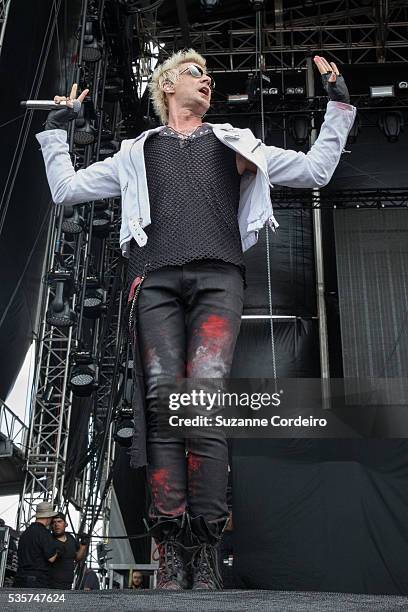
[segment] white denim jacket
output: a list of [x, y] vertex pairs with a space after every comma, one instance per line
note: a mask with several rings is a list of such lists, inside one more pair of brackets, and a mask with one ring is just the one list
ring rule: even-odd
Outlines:
[[[274, 216], [269, 189], [275, 185], [303, 188], [323, 187], [329, 182], [338, 163], [356, 114], [356, 107], [330, 100], [318, 139], [307, 154], [265, 145], [248, 129], [239, 129], [227, 124], [210, 124], [216, 137], [227, 146], [239, 153], [258, 167], [256, 173], [245, 171], [241, 178], [240, 196], [238, 219], [243, 251], [256, 244], [259, 230], [268, 222], [272, 230], [279, 226]], [[120, 244], [123, 256], [129, 256], [129, 247], [132, 236], [141, 248], [147, 243], [147, 236], [143, 229], [151, 223], [150, 208], [143, 149], [146, 138], [162, 130], [163, 126], [143, 132], [135, 139], [124, 140], [118, 153], [109, 158], [77, 171], [72, 166], [67, 140], [67, 132], [58, 129], [45, 131], [35, 135], [41, 146], [47, 177], [53, 199], [56, 204], [75, 204], [112, 197], [122, 196], [122, 217], [120, 233]]]

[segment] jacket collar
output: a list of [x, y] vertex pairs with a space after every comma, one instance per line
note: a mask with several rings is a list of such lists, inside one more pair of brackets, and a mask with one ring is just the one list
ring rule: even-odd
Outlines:
[[[235, 127], [228, 123], [216, 124], [218, 123], [203, 122], [210, 126], [214, 129], [231, 133], [236, 133], [239, 138], [239, 129]], [[143, 132], [134, 139], [133, 138], [133, 142], [135, 142], [143, 138], [143, 139], [148, 137], [163, 130], [167, 126], [162, 125], [155, 128], [150, 129]]]

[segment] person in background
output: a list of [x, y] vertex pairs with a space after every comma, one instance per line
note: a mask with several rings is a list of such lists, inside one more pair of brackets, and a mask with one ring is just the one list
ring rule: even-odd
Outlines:
[[131, 571], [129, 588], [134, 589], [144, 589], [143, 582], [143, 575], [139, 570], [135, 569]]
[[52, 518], [58, 514], [53, 508], [52, 504], [47, 502], [42, 502], [36, 506], [36, 521], [30, 524], [20, 537], [18, 547], [18, 568], [14, 582], [14, 587], [19, 588], [49, 588], [49, 572], [52, 565], [57, 559], [62, 550], [61, 544], [52, 537], [49, 528]]
[[101, 589], [100, 588], [99, 580], [97, 575], [95, 571], [90, 568], [85, 568], [85, 570], [82, 589], [86, 591], [97, 590]]
[[85, 558], [90, 539], [87, 534], [83, 534], [78, 542], [73, 535], [66, 532], [67, 524], [65, 514], [59, 512], [52, 520], [51, 525], [53, 538], [62, 546], [61, 554], [57, 560], [50, 569], [49, 576], [49, 584], [51, 589], [70, 590], [73, 582], [76, 562], [81, 561]]

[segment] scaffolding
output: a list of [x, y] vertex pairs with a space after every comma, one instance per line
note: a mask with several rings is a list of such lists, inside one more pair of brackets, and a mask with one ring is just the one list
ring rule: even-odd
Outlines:
[[7, 21], [11, 0], [0, 0], [0, 54], [1, 56], [2, 47], [6, 29]]
[[[107, 532], [109, 516], [109, 485], [114, 457], [112, 426], [114, 412], [115, 364], [120, 354], [123, 280], [122, 275], [122, 260], [118, 242], [119, 203], [114, 199], [102, 203], [102, 208], [93, 201], [77, 207], [54, 206], [49, 225], [37, 340], [36, 365], [31, 401], [31, 411], [25, 463], [25, 478], [18, 511], [17, 528], [23, 530], [33, 518], [36, 504], [44, 500], [50, 501], [62, 510], [73, 504], [80, 514], [80, 531], [96, 535]], [[87, 133], [88, 141], [83, 141], [84, 134], [76, 135], [74, 125], [69, 135], [70, 151], [77, 170], [101, 158], [102, 131], [107, 127], [103, 117], [104, 94], [108, 55], [101, 52], [99, 57], [87, 61], [84, 52], [84, 36], [89, 24], [101, 19], [103, 2], [83, 0], [79, 42], [76, 81], [86, 81], [94, 92], [90, 114], [95, 119]], [[85, 455], [75, 473], [69, 472], [67, 461], [72, 434], [70, 427], [72, 411], [75, 399], [70, 381], [73, 368], [88, 352], [96, 378], [87, 430]], [[87, 320], [84, 308], [87, 291], [96, 287], [108, 308], [103, 308], [98, 318]], [[108, 219], [108, 233], [98, 234], [98, 214], [101, 209], [103, 221]], [[113, 115], [119, 116], [115, 106]]]
[[[364, 64], [374, 62], [408, 62], [408, 4], [403, 0], [386, 1], [380, 0], [369, 4], [360, 0], [327, 0], [310, 3], [299, 2], [298, 6], [286, 8], [281, 0], [275, 0], [271, 23], [267, 23], [265, 12], [262, 27], [263, 69], [271, 71], [307, 69], [307, 57], [316, 52], [330, 52], [332, 59], [340, 64]], [[253, 13], [246, 16], [191, 24], [189, 33], [192, 47], [210, 59], [212, 72], [247, 72], [256, 69], [256, 32]], [[161, 53], [170, 54], [173, 50], [184, 47], [182, 27], [158, 27], [155, 22], [147, 18], [141, 21], [136, 36], [143, 35], [145, 40], [152, 40]]]
[[[25, 464], [25, 478], [18, 511], [18, 529], [24, 529], [33, 518], [36, 503], [47, 499], [62, 509], [72, 503], [80, 514], [80, 531], [96, 536], [90, 550], [90, 563], [95, 566], [98, 561], [96, 541], [108, 535], [112, 470], [115, 459], [113, 422], [119, 400], [118, 382], [126, 350], [122, 330], [122, 321], [126, 305], [124, 298], [124, 268], [118, 242], [120, 204], [118, 200], [103, 202], [103, 210], [112, 221], [110, 232], [95, 244], [94, 221], [100, 206], [93, 202], [74, 208], [72, 215], [83, 219], [83, 231], [75, 235], [63, 229], [70, 220], [66, 207], [55, 206], [50, 220], [37, 339], [36, 366], [31, 402], [31, 412]], [[313, 51], [329, 51], [338, 63], [362, 64], [370, 62], [408, 62], [408, 7], [405, 1], [375, 2], [370, 10], [358, 0], [327, 0], [308, 7], [303, 1], [298, 7], [286, 9], [276, 0], [272, 23], [262, 22], [263, 70], [307, 70], [307, 57]], [[158, 24], [148, 12], [138, 18], [132, 31], [135, 41], [143, 41], [137, 61], [145, 63], [147, 73], [136, 77], [131, 69], [134, 57], [127, 56], [120, 24], [105, 16], [109, 1], [83, 0], [80, 34], [78, 44], [77, 81], [91, 83], [93, 93], [95, 139], [87, 146], [76, 145], [73, 130], [70, 135], [71, 152], [78, 170], [101, 158], [102, 135], [111, 132], [111, 142], [126, 136], [126, 110], [132, 106], [140, 110], [137, 85], [151, 73], [151, 64], [145, 60], [169, 55], [176, 49], [184, 46], [182, 28]], [[246, 16], [190, 25], [191, 46], [208, 57], [212, 72], [247, 72], [256, 69], [256, 35], [254, 13]], [[67, 468], [72, 410], [75, 402], [70, 382], [73, 354], [81, 350], [84, 328], [91, 341], [91, 352], [99, 380], [93, 395], [87, 437], [87, 457], [76, 474], [69, 474], [70, 485], [67, 489]], [[312, 193], [274, 190], [275, 208], [295, 208], [408, 206], [407, 190], [373, 190]], [[103, 288], [106, 307], [99, 319], [85, 323], [83, 311], [85, 294], [96, 278]], [[89, 64], [83, 57], [85, 27], [90, 14], [105, 35], [98, 43], [104, 51], [96, 62]], [[113, 104], [107, 122], [104, 109], [104, 92], [110, 61], [115, 79], [120, 73], [125, 94]], [[63, 286], [64, 306], [72, 316], [73, 324], [65, 327], [54, 326], [47, 315]], [[10, 2], [0, 0], [0, 51]], [[279, 103], [270, 113], [299, 112]], [[323, 101], [316, 100], [310, 111], [323, 112]], [[406, 100], [392, 103], [406, 108]]]

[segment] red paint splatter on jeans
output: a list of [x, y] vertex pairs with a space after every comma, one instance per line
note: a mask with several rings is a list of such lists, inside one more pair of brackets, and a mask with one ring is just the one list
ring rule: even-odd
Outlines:
[[150, 481], [151, 491], [154, 499], [168, 495], [170, 493], [169, 476], [170, 476], [169, 469], [165, 468], [160, 468], [153, 471], [150, 476]]
[[182, 514], [186, 508], [186, 501], [184, 500], [176, 506], [169, 508], [171, 504], [171, 495], [173, 491], [173, 498], [174, 496], [174, 491], [169, 483], [170, 477], [170, 470], [167, 468], [159, 468], [151, 472], [149, 479], [149, 482], [153, 500], [153, 504], [157, 513], [160, 514], [175, 516]]
[[205, 339], [214, 341], [219, 340], [225, 337], [228, 332], [228, 320], [218, 315], [210, 315], [207, 320], [202, 323], [200, 327], [200, 335]]
[[229, 318], [214, 314], [211, 314], [203, 321], [195, 331], [195, 335], [199, 337], [188, 364], [187, 365], [187, 377], [206, 378], [223, 377], [227, 370], [226, 362], [229, 358], [229, 352], [231, 344], [231, 332]]
[[188, 473], [189, 477], [190, 477], [192, 473], [198, 472], [201, 466], [202, 462], [202, 458], [189, 452], [188, 456], [187, 465]]

